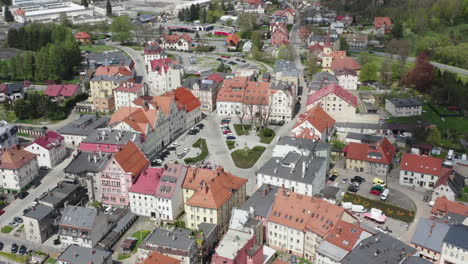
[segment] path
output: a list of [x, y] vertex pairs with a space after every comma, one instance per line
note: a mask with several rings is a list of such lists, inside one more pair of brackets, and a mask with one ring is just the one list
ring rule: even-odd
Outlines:
[[64, 126], [72, 121], [76, 119], [81, 115], [73, 110], [68, 116], [67, 118], [56, 123], [50, 124], [47, 122], [42, 123], [44, 124], [39, 124], [19, 123], [20, 122], [15, 123], [15, 124], [27, 127], [36, 127], [41, 128], [45, 126], [50, 130], [56, 131], [60, 128]]

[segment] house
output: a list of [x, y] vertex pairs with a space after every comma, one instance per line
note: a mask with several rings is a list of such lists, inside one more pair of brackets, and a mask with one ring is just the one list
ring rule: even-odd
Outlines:
[[71, 84], [64, 85], [62, 84], [49, 84], [45, 90], [45, 94], [55, 100], [60, 101], [64, 99], [70, 98], [76, 95], [81, 92], [81, 88], [79, 85]]
[[290, 135], [293, 137], [303, 138], [316, 140], [329, 141], [335, 130], [335, 120], [331, 116], [326, 113], [320, 105], [317, 105], [312, 108], [308, 110], [304, 113], [300, 115], [298, 121], [294, 125], [291, 131]]
[[324, 237], [330, 231], [331, 227], [341, 219], [343, 220], [348, 219], [354, 222], [354, 218], [346, 216], [345, 210], [339, 206], [331, 204], [323, 200], [293, 192], [280, 188], [277, 193], [268, 223], [268, 244], [271, 248], [297, 256], [302, 257], [314, 263], [315, 249], [318, 245], [317, 240]]
[[342, 69], [335, 71], [335, 76], [336, 76], [338, 80], [338, 84], [346, 90], [357, 90], [358, 84], [358, 75], [355, 70], [345, 69]]
[[346, 163], [346, 168], [359, 172], [365, 172], [377, 176], [386, 176], [391, 170], [396, 149], [387, 138], [384, 138], [379, 141], [371, 144], [365, 143], [359, 143], [351, 142], [345, 147]]
[[374, 263], [403, 263], [417, 252], [415, 249], [395, 238], [387, 234], [379, 232], [374, 235], [361, 241], [362, 246], [357, 246], [343, 259], [341, 263], [346, 264], [352, 264], [365, 263], [370, 260]]
[[130, 82], [128, 83], [124, 83], [113, 90], [114, 94], [115, 108], [115, 110], [118, 110], [123, 107], [126, 106], [130, 107], [135, 105], [131, 103], [138, 98], [147, 95], [147, 87], [143, 84]]
[[411, 240], [411, 246], [418, 250], [419, 256], [420, 257], [429, 261], [433, 263], [437, 263], [439, 262], [442, 249], [443, 240], [450, 228], [450, 225], [446, 223], [440, 222], [436, 220], [431, 220], [424, 218], [420, 218], [417, 224], [416, 229]]
[[354, 17], [353, 16], [349, 14], [344, 14], [346, 15], [340, 15], [336, 16], [335, 20], [338, 21], [343, 22], [346, 26], [350, 26], [353, 22], [354, 21]]
[[264, 184], [257, 189], [250, 197], [247, 201], [244, 202], [240, 208], [242, 210], [247, 211], [252, 213], [254, 218], [261, 221], [263, 226], [263, 234], [262, 243], [266, 242], [268, 236], [267, 227], [267, 222], [271, 213], [271, 211], [276, 194], [279, 187], [272, 185], [268, 184]]
[[1, 119], [0, 124], [0, 149], [6, 149], [10, 148], [19, 144], [18, 131], [18, 126], [9, 123]]
[[127, 206], [129, 203], [129, 191], [132, 186], [137, 180], [140, 175], [149, 165], [149, 161], [141, 150], [130, 140], [123, 148], [112, 157], [106, 168], [98, 174], [98, 176], [101, 182], [101, 191], [102, 195], [101, 200], [103, 204]]
[[286, 18], [286, 21], [288, 25], [290, 25], [294, 24], [295, 15], [295, 11], [290, 8], [287, 8], [283, 10], [278, 10], [273, 13], [273, 17], [282, 17]]
[[435, 201], [439, 197], [445, 197], [451, 201], [455, 201], [460, 195], [463, 191], [465, 186], [465, 178], [460, 174], [456, 172], [452, 172], [451, 174], [446, 174], [438, 178], [434, 186], [432, 194], [432, 201]]
[[218, 93], [216, 101], [216, 109], [217, 113], [223, 116], [233, 116], [243, 110], [243, 100], [245, 91], [247, 87], [248, 77], [233, 77], [235, 78], [228, 79], [224, 81]]
[[275, 68], [275, 80], [278, 81], [282, 81], [292, 85], [298, 85], [299, 81], [299, 72], [295, 64], [295, 62], [282, 59], [280, 60], [276, 60], [274, 70]]
[[38, 177], [38, 172], [39, 168], [37, 160], [37, 155], [23, 149], [22, 150], [19, 146], [15, 146], [8, 149], [3, 149], [1, 153], [1, 159], [0, 166], [1, 172], [0, 185], [4, 191], [9, 192], [20, 192], [24, 190], [30, 183]]
[[331, 65], [331, 70], [335, 73], [340, 70], [346, 69], [349, 70], [353, 70], [358, 74], [359, 74], [361, 67], [361, 66], [355, 59], [350, 57], [344, 56], [345, 57], [341, 57], [333, 58]]
[[115, 102], [113, 90], [118, 87], [125, 83], [133, 81], [133, 76], [106, 75], [94, 76], [90, 81], [90, 90], [91, 96], [88, 100], [92, 102], [92, 110], [99, 112], [110, 113], [115, 110]]
[[183, 71], [183, 67], [175, 61], [173, 61], [169, 58], [162, 59], [154, 60], [150, 61], [151, 68], [149, 69], [148, 76], [149, 80], [151, 84], [148, 93], [151, 95], [160, 95], [168, 91], [171, 91], [181, 86], [182, 82]]
[[159, 219], [167, 221], [174, 221], [182, 212], [183, 207], [182, 194], [182, 186], [187, 170], [184, 166], [176, 164], [170, 164], [162, 168], [147, 168], [139, 177], [129, 190], [130, 209], [136, 214], [148, 217], [152, 219]]
[[245, 1], [240, 1], [235, 5], [234, 9], [236, 13], [248, 13], [259, 14], [263, 14], [265, 13], [266, 3], [261, 0], [247, 0]]
[[288, 32], [288, 31], [286, 23], [286, 18], [284, 17], [273, 17], [269, 24], [269, 30], [270, 34], [272, 34], [276, 31], [279, 30], [287, 34]]
[[216, 73], [214, 73], [203, 79], [193, 78], [186, 78], [182, 86], [190, 90], [195, 97], [200, 101], [201, 105], [201, 110], [211, 111], [215, 108], [216, 104], [216, 100], [218, 92], [222, 85], [224, 78]]
[[311, 94], [330, 84], [331, 83], [338, 83], [338, 79], [337, 78], [334, 74], [324, 71], [316, 73], [312, 76], [312, 80], [309, 82], [308, 87], [309, 89], [308, 94]]
[[189, 128], [200, 122], [202, 119], [201, 104], [200, 100], [196, 97], [187, 89], [183, 87], [179, 87], [172, 91], [166, 92], [163, 96], [171, 96], [180, 109], [186, 112], [185, 117], [185, 124], [186, 128]]
[[132, 70], [134, 69], [134, 61], [125, 53], [117, 49], [114, 50], [106, 51], [102, 53], [92, 53], [83, 55], [84, 58], [87, 64], [90, 68], [97, 68], [103, 65], [110, 65], [125, 66]]
[[92, 43], [92, 36], [89, 34], [85, 32], [79, 32], [74, 35], [75, 40], [80, 44], [82, 44], [87, 45]]
[[35, 139], [32, 143], [24, 148], [25, 150], [37, 155], [38, 166], [43, 167], [52, 168], [61, 162], [66, 157], [67, 153], [64, 141], [64, 137], [57, 133], [52, 131], [48, 131], [44, 136], [40, 136]]
[[330, 160], [330, 144], [328, 143], [302, 138], [298, 138], [287, 136], [282, 136], [277, 141], [272, 153], [272, 157], [278, 157], [283, 158], [291, 152], [301, 153], [304, 155], [309, 155], [311, 154], [315, 156], [325, 158], [327, 163], [326, 166], [328, 169]]
[[299, 37], [302, 42], [307, 43], [310, 37], [311, 33], [307, 28], [307, 27], [304, 26], [299, 29], [298, 34]]
[[223, 167], [219, 167], [215, 170], [189, 167], [182, 187], [185, 206], [186, 220], [187, 227], [194, 229], [202, 222], [214, 224], [218, 224], [218, 235], [221, 236], [227, 231], [232, 208], [241, 206], [244, 202], [246, 198], [246, 179], [234, 176], [230, 173], [224, 171]]
[[338, 33], [336, 34], [343, 34], [345, 28], [345, 24], [343, 22], [339, 21], [335, 21], [330, 24], [330, 30], [334, 30]]
[[451, 226], [449, 230], [445, 236], [443, 242], [440, 259], [439, 263], [446, 263], [461, 264], [465, 263], [468, 258], [468, 246], [466, 242], [466, 237], [468, 237], [468, 226], [461, 224], [457, 224]]
[[38, 204], [32, 208], [29, 212], [23, 215], [24, 225], [25, 230], [27, 230], [26, 234], [26, 239], [29, 241], [41, 244], [57, 232], [57, 223], [60, 218], [60, 213], [56, 208], [48, 206], [42, 204]]
[[329, 233], [325, 236], [323, 241], [319, 245], [317, 249], [316, 263], [323, 263], [338, 264], [351, 252], [354, 247], [358, 246], [361, 241], [372, 236], [372, 234], [360, 227], [359, 224], [357, 225], [340, 220], [332, 227]]
[[102, 264], [112, 264], [112, 252], [107, 251], [98, 249], [93, 249], [72, 244], [66, 248], [60, 255], [57, 259], [57, 264], [81, 264], [85, 263]]
[[137, 263], [142, 264], [180, 264], [181, 262], [180, 260], [167, 256], [157, 252], [150, 252], [149, 255], [140, 262]]
[[0, 86], [0, 102], [4, 102], [8, 100], [13, 102], [14, 101], [20, 99], [24, 99], [24, 84], [22, 83], [1, 83]]
[[78, 146], [84, 138], [85, 139], [90, 134], [99, 128], [106, 127], [110, 119], [107, 115], [99, 118], [95, 115], [86, 114], [79, 117], [79, 118], [70, 122], [61, 128], [56, 131], [65, 138], [65, 144], [69, 146]]
[[40, 198], [38, 200], [39, 204], [40, 204], [52, 207], [56, 209], [60, 209], [67, 205], [75, 205], [86, 200], [86, 190], [78, 183], [72, 183], [64, 181], [58, 184], [53, 189], [49, 189], [49, 191]]
[[84, 139], [80, 144], [78, 149], [83, 152], [87, 152], [92, 154], [101, 153], [115, 153], [119, 151], [130, 141], [134, 143], [140, 148], [142, 145], [142, 139], [141, 133], [122, 130], [114, 130], [110, 128], [100, 128], [91, 132], [89, 136]]
[[307, 109], [309, 110], [315, 106], [319, 105], [334, 119], [338, 122], [342, 122], [347, 121], [354, 117], [356, 112], [357, 104], [357, 97], [347, 91], [336, 83], [330, 83], [330, 84], [313, 93], [308, 95], [307, 104]]
[[189, 50], [192, 45], [192, 38], [187, 34], [185, 33], [181, 35], [176, 34], [168, 35], [165, 34], [160, 37], [157, 41], [158, 43], [163, 49], [168, 50], [182, 50], [186, 51]]
[[374, 17], [374, 23], [373, 21], [374, 29], [374, 34], [378, 35], [382, 35], [391, 33], [391, 28], [392, 24], [390, 18], [388, 17]]
[[94, 76], [133, 76], [134, 74], [133, 70], [129, 67], [125, 65], [119, 64], [121, 65], [104, 65], [97, 67], [95, 71]]
[[361, 34], [357, 34], [353, 33], [354, 34], [348, 34], [346, 37], [346, 41], [351, 49], [366, 49], [369, 43], [368, 36], [368, 35]]
[[269, 118], [271, 122], [280, 123], [291, 120], [293, 118], [296, 99], [296, 93], [291, 85], [281, 81], [277, 82], [272, 82], [270, 86], [269, 93], [269, 101], [270, 111]]
[[414, 98], [394, 98], [390, 99], [386, 99], [385, 104], [385, 110], [395, 117], [418, 116], [422, 115], [422, 103], [418, 100]]
[[177, 228], [171, 230], [160, 228], [156, 228], [147, 238], [143, 240], [138, 249], [139, 258], [145, 258], [152, 252], [160, 253], [175, 259], [180, 260], [180, 263], [187, 264], [192, 264], [199, 263], [199, 250], [195, 238], [192, 234], [192, 230]]
[[387, 134], [391, 131], [390, 130], [389, 126], [386, 124], [364, 123], [350, 122], [337, 122], [336, 124], [336, 128], [338, 132], [346, 133], [355, 132], [353, 133], [366, 134], [378, 134], [380, 135]]
[[457, 202], [448, 200], [446, 197], [440, 197], [436, 199], [431, 211], [432, 215], [433, 215], [439, 218], [447, 216], [449, 214], [455, 214], [463, 216], [468, 216], [468, 206], [462, 203]]
[[289, 43], [289, 37], [288, 33], [283, 30], [275, 30], [271, 35], [271, 43], [272, 47], [278, 48], [282, 46], [283, 45], [288, 45]]
[[102, 238], [106, 235], [109, 230], [108, 221], [108, 216], [104, 212], [94, 208], [72, 206], [68, 206], [63, 209], [62, 217], [59, 224], [59, 234], [61, 242], [63, 248], [73, 245], [86, 248], [94, 248]]
[[446, 168], [442, 166], [443, 160], [439, 158], [425, 156], [407, 153], [404, 153], [401, 159], [400, 168], [400, 185], [412, 187], [419, 187], [416, 189], [429, 190], [433, 190], [438, 178], [451, 173], [451, 169]]
[[150, 66], [150, 61], [155, 60], [167, 58], [167, 56], [162, 47], [155, 42], [152, 42], [145, 46], [144, 51], [144, 56], [146, 68], [146, 71], [149, 72], [151, 67]]
[[229, 50], [236, 50], [239, 44], [240, 38], [236, 33], [232, 33], [228, 34], [225, 41], [225, 45], [228, 51]]

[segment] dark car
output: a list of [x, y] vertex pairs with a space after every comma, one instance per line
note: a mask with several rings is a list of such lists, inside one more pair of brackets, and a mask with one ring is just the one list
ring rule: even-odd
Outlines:
[[61, 244], [61, 243], [59, 238], [58, 238], [54, 240], [53, 243], [54, 245], [58, 245]]
[[357, 192], [359, 189], [359, 187], [354, 185], [351, 185], [348, 187], [348, 191], [351, 192]]
[[23, 223], [23, 219], [20, 217], [15, 217], [13, 218], [14, 220], [15, 221], [19, 223]]
[[39, 181], [34, 181], [32, 184], [32, 188], [34, 189], [40, 186], [41, 182]]
[[11, 253], [17, 253], [18, 251], [18, 245], [15, 243], [13, 243], [11, 247]]
[[25, 245], [21, 245], [19, 249], [19, 252], [17, 252], [21, 255], [24, 255], [26, 253], [27, 249]]
[[229, 140], [234, 140], [237, 138], [234, 136], [227, 136], [226, 139]]
[[333, 175], [329, 177], [329, 180], [333, 182], [337, 177], [337, 175]]
[[200, 128], [198, 129], [203, 129], [205, 127], [204, 124], [200, 124], [202, 123], [198, 124], [194, 127]]
[[23, 192], [19, 193], [17, 197], [20, 199], [23, 199], [29, 195], [29, 193], [27, 192]]
[[362, 183], [366, 181], [363, 177], [358, 176], [354, 176], [351, 180], [351, 182], [355, 182]]
[[219, 61], [223, 61], [223, 59], [219, 58], [215, 60]]
[[23, 215], [27, 214], [28, 212], [32, 210], [32, 208], [27, 208], [23, 210]]
[[4, 247], [4, 246], [3, 242], [0, 242], [0, 249], [1, 251]]
[[426, 194], [423, 198], [424, 203], [425, 202], [428, 202], [429, 198], [428, 194], [427, 196]]

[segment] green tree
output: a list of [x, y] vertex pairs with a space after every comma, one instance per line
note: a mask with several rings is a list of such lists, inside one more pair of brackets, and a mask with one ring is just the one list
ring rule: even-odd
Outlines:
[[89, 5], [87, 0], [81, 0], [81, 5], [87, 8]]
[[359, 74], [359, 78], [361, 82], [369, 81], [373, 81], [377, 80], [378, 77], [377, 70], [378, 72], [377, 67], [374, 63], [366, 63], [362, 68]]
[[32, 117], [34, 113], [35, 110], [32, 108], [28, 101], [27, 101], [20, 99], [21, 100], [16, 100], [14, 104], [13, 105], [13, 110], [15, 114], [16, 117], [21, 120], [27, 119]]
[[6, 22], [13, 22], [14, 20], [14, 18], [8, 6], [5, 6], [4, 11], [4, 18]]
[[310, 78], [316, 73], [319, 71], [319, 67], [317, 64], [317, 57], [315, 54], [309, 53], [306, 64], [306, 67], [304, 71], [307, 77]]
[[128, 42], [132, 40], [132, 37], [131, 32], [133, 29], [133, 25], [130, 21], [130, 18], [127, 16], [120, 16], [114, 18], [110, 28], [110, 30], [112, 33], [112, 39], [116, 41], [123, 42]]
[[380, 81], [385, 85], [390, 85], [392, 80], [392, 64], [391, 60], [386, 59], [381, 65], [380, 72]]
[[391, 32], [392, 35], [394, 39], [399, 39], [403, 38], [403, 25], [401, 21], [399, 20], [397, 20], [393, 25]]
[[432, 145], [436, 146], [440, 145], [440, 144], [442, 137], [440, 132], [436, 126], [432, 126], [434, 127], [431, 127], [428, 135], [426, 139], [427, 142]]
[[346, 38], [342, 37], [340, 39], [340, 49], [341, 51], [345, 51], [348, 52], [349, 50], [349, 44], [347, 42]]
[[296, 54], [295, 56], [295, 51], [293, 47], [289, 45], [281, 45], [279, 49], [278, 48], [277, 58], [291, 61], [294, 61]]
[[371, 58], [369, 54], [370, 53], [364, 52], [362, 52], [359, 54], [358, 61], [361, 65], [364, 65], [370, 62]]
[[250, 38], [252, 42], [254, 48], [255, 47], [256, 47], [261, 50], [263, 47], [263, 43], [262, 36], [263, 32], [259, 30], [256, 30], [252, 32]]
[[110, 1], [111, 0], [107, 0], [106, 5], [106, 14], [108, 17], [112, 17], [112, 7]]
[[227, 19], [226, 22], [227, 27], [228, 26], [232, 26], [233, 24], [233, 20], [231, 19]]

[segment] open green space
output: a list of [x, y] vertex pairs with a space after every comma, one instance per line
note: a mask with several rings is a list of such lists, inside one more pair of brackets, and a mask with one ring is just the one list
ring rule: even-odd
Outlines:
[[240, 124], [234, 124], [234, 128], [236, 132], [237, 135], [240, 136], [248, 134], [248, 133], [251, 129], [252, 126], [250, 125], [243, 125], [243, 126]]
[[358, 195], [354, 195], [349, 193], [345, 193], [342, 202], [350, 202], [354, 204], [362, 205], [369, 210], [372, 208], [380, 209], [388, 217], [394, 218], [406, 222], [412, 222], [414, 219], [414, 211], [410, 211], [390, 204], [384, 201], [371, 199]]
[[0, 251], [0, 256], [4, 257], [13, 261], [20, 263], [26, 263], [29, 256], [27, 255], [23, 255], [23, 256], [12, 253], [11, 253]]
[[235, 141], [231, 140], [226, 140], [226, 144], [227, 144], [229, 150], [231, 150], [235, 148]]
[[3, 228], [2, 226], [1, 232], [3, 233], [7, 233], [7, 234], [11, 232], [14, 228], [15, 227], [9, 226], [4, 226]]
[[468, 202], [468, 185], [466, 188], [465, 186], [462, 193], [461, 193], [459, 198], [457, 199], [460, 201], [464, 202]]
[[275, 133], [272, 129], [266, 128], [264, 128], [260, 130], [257, 135], [260, 137], [260, 142], [266, 144], [270, 144], [273, 139], [274, 139], [276, 134]]
[[191, 164], [199, 162], [204, 160], [207, 158], [209, 154], [208, 149], [206, 142], [206, 140], [202, 138], [199, 138], [192, 146], [192, 147], [201, 149], [201, 153], [198, 156], [190, 158], [187, 158], [184, 160], [186, 164]]
[[80, 48], [80, 50], [84, 51], [88, 51], [94, 53], [103, 53], [107, 51], [113, 50], [117, 50], [117, 48], [112, 46], [106, 45], [81, 45]]
[[376, 88], [369, 86], [367, 86], [363, 85], [365, 86], [361, 86], [360, 85], [359, 90], [364, 91], [372, 91], [376, 90]]
[[236, 167], [241, 168], [251, 168], [257, 161], [263, 153], [264, 152], [266, 148], [262, 146], [256, 146], [251, 149], [247, 148], [241, 149], [236, 150], [231, 153], [231, 156]]
[[151, 234], [151, 231], [149, 230], [143, 230], [135, 232], [132, 235], [132, 237], [139, 239], [138, 240], [136, 244], [134, 250], [133, 248], [133, 253], [135, 253], [137, 251], [138, 247], [143, 240], [150, 234]]

